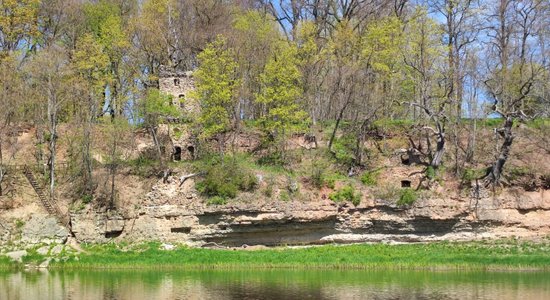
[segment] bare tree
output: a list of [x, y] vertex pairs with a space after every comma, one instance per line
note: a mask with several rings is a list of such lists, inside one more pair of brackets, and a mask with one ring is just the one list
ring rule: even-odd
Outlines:
[[34, 104], [37, 110], [46, 114], [39, 116], [46, 120], [46, 129], [48, 134], [47, 138], [49, 155], [48, 161], [49, 179], [49, 187], [50, 197], [55, 197], [57, 155], [58, 125], [63, 112], [64, 106], [71, 98], [71, 91], [72, 87], [68, 81], [73, 74], [68, 65], [67, 53], [63, 49], [53, 45], [52, 47], [42, 50], [37, 56], [33, 58], [28, 70], [32, 80], [32, 84], [36, 101]]
[[534, 25], [537, 18], [537, 10], [532, 7], [540, 1], [527, 1], [499, 0], [491, 16], [493, 26], [489, 27], [488, 31], [490, 50], [489, 54], [491, 59], [487, 59], [488, 77], [484, 82], [487, 92], [493, 102], [490, 110], [503, 120], [502, 127], [495, 129], [495, 132], [502, 140], [497, 152], [495, 162], [488, 168], [484, 178], [485, 185], [496, 184], [500, 181], [504, 166], [510, 155], [511, 149], [515, 136], [513, 132], [514, 121], [525, 121], [528, 117], [526, 107], [527, 99], [534, 96], [534, 87], [547, 66], [542, 65], [537, 46], [531, 43], [536, 34]]

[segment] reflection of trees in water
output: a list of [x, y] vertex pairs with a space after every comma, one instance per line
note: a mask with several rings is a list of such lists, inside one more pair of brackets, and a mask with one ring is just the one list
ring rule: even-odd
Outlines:
[[37, 299], [66, 299], [79, 300], [96, 299], [115, 300], [176, 299], [321, 299], [477, 299], [481, 298], [505, 300], [510, 299], [545, 299], [550, 293], [550, 273], [524, 273], [519, 272], [499, 273], [467, 272], [401, 272], [383, 271], [372, 272], [364, 271], [193, 271], [185, 272], [102, 271], [98, 272], [26, 272], [4, 273], [0, 272], [0, 300]]
[[297, 285], [291, 286], [287, 286], [275, 285], [267, 283], [261, 283], [255, 282], [251, 284], [243, 281], [241, 284], [213, 284], [207, 287], [209, 290], [216, 291], [218, 295], [223, 295], [219, 298], [214, 297], [210, 299], [223, 299], [223, 300], [238, 299], [248, 300], [257, 299], [273, 300], [288, 299], [317, 299], [321, 300], [326, 299], [333, 299], [331, 298], [326, 298], [318, 288], [301, 286]]

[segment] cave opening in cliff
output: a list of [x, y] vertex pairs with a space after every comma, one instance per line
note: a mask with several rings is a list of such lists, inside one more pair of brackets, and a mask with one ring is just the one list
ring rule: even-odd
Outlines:
[[169, 230], [173, 233], [189, 233], [191, 232], [191, 228], [189, 227], [174, 227]]
[[174, 160], [177, 161], [181, 161], [181, 158], [182, 150], [180, 146], [175, 146], [174, 149]]
[[194, 160], [195, 156], [195, 150], [194, 146], [190, 145], [188, 147], [187, 145], [187, 150], [189, 153], [192, 159], [193, 158]]
[[122, 234], [122, 230], [118, 231], [118, 230], [116, 231], [111, 231], [105, 232], [105, 238], [114, 238], [118, 237]]
[[402, 180], [401, 183], [401, 187], [404, 188], [410, 188], [411, 186], [411, 181], [409, 180]]

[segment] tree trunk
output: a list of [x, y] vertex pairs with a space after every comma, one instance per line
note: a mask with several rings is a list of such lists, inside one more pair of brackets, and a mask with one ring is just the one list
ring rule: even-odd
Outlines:
[[0, 196], [3, 196], [3, 192], [2, 183], [3, 183], [5, 174], [3, 160], [2, 143], [2, 139], [0, 135]]
[[355, 165], [360, 166], [364, 165], [363, 164], [363, 148], [366, 138], [366, 132], [369, 127], [371, 123], [371, 118], [369, 117], [363, 121], [359, 129], [356, 137], [357, 143], [356, 142], [355, 157]]
[[111, 186], [110, 201], [109, 205], [111, 209], [114, 208], [115, 200], [115, 181], [117, 165], [116, 158], [116, 150], [118, 145], [117, 140], [118, 139], [114, 139], [111, 151], [111, 166], [110, 164]]
[[163, 163], [161, 146], [157, 136], [156, 129], [157, 128], [150, 126], [152, 127], [149, 127], [150, 132], [153, 139], [154, 144], [157, 151], [158, 158], [161, 163], [161, 166]]
[[329, 142], [328, 146], [328, 150], [330, 151], [332, 150], [332, 146], [338, 129], [340, 123], [343, 117], [343, 115], [346, 109], [350, 102], [351, 101], [347, 101], [344, 105], [339, 112], [338, 117], [336, 121], [335, 126], [332, 132]]
[[[50, 198], [54, 198], [55, 186], [55, 178], [56, 156], [56, 151], [57, 129], [57, 103], [55, 95], [50, 95], [50, 98], [48, 102], [48, 116], [50, 136], [49, 147], [50, 155], [49, 164], [50, 194]], [[52, 87], [50, 93], [54, 93]]]
[[497, 130], [497, 132], [503, 139], [498, 156], [496, 160], [491, 167], [490, 166], [484, 180], [485, 186], [496, 185], [500, 180], [502, 174], [503, 168], [509, 156], [514, 138], [512, 131], [513, 123], [513, 117], [509, 115], [505, 117], [505, 121], [503, 127]]
[[[94, 104], [90, 105], [90, 110], [89, 114], [84, 121], [83, 144], [83, 151], [82, 151], [84, 167], [84, 185], [86, 193], [90, 193], [93, 191], [92, 172], [91, 144], [92, 136], [92, 124], [94, 119], [95, 113], [95, 109]], [[93, 97], [88, 100], [92, 102], [89, 103], [93, 103]]]
[[468, 142], [465, 155], [465, 162], [468, 163], [472, 163], [474, 159], [474, 153], [476, 141], [477, 121], [477, 117], [476, 117], [472, 119], [472, 123], [470, 129], [468, 140]]
[[437, 136], [436, 147], [432, 160], [430, 164], [433, 168], [437, 169], [441, 164], [445, 148], [445, 133], [441, 132], [438, 132]]

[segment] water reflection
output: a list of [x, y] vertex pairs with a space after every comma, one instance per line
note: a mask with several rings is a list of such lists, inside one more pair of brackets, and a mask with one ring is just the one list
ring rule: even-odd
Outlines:
[[37, 299], [72, 299], [79, 300], [90, 299], [121, 300], [170, 299], [500, 299], [550, 299], [550, 272], [497, 272], [387, 271], [249, 271], [154, 271], [46, 271], [0, 272], [0, 300]]

